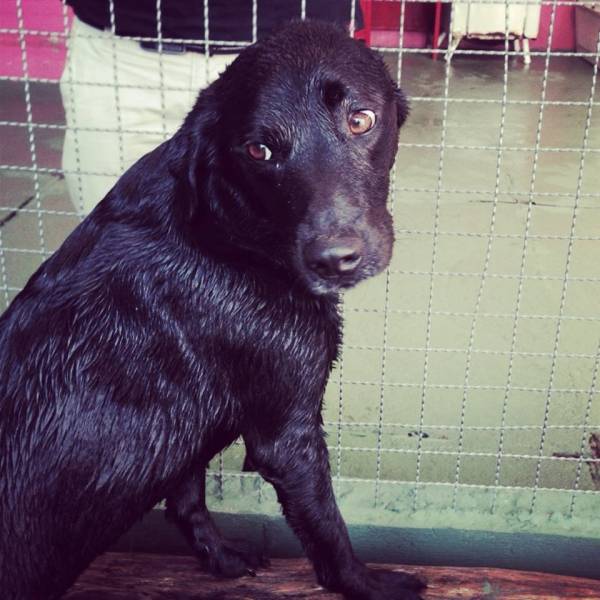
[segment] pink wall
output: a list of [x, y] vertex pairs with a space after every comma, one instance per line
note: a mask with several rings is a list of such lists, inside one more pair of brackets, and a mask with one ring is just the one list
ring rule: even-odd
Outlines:
[[[44, 35], [34, 34], [25, 34], [25, 43], [27, 50], [27, 59], [28, 73], [29, 77], [56, 79], [60, 77], [63, 67], [65, 54], [64, 33], [65, 28], [63, 6], [60, 0], [22, 0], [21, 4], [22, 8], [23, 27], [27, 30], [44, 32]], [[24, 69], [19, 34], [5, 31], [18, 29], [17, 0], [0, 0], [0, 76], [24, 76]]]
[[[555, 50], [575, 50], [575, 43], [574, 18], [575, 10], [574, 6], [562, 5], [558, 5], [556, 11], [552, 48]], [[532, 44], [532, 48], [537, 49], [545, 50], [548, 37], [548, 32], [551, 19], [552, 7], [544, 4], [541, 11], [540, 28], [537, 40]]]
[[[63, 6], [60, 0], [22, 0], [24, 29], [41, 31], [46, 34], [26, 34], [25, 39], [27, 51], [28, 73], [30, 77], [57, 80], [61, 74], [65, 55]], [[18, 29], [17, 0], [0, 0], [0, 76], [24, 77], [24, 68], [18, 34], [9, 30]], [[408, 3], [405, 16], [404, 46], [422, 48], [429, 45], [433, 22], [434, 5], [430, 3]], [[373, 41], [375, 45], [394, 46], [398, 44], [398, 25], [400, 18], [400, 3], [375, 0], [373, 6]], [[557, 10], [553, 43], [553, 50], [574, 50], [574, 29], [573, 6], [560, 5]], [[551, 6], [543, 6], [539, 36], [532, 44], [533, 49], [545, 49], [551, 11]]]

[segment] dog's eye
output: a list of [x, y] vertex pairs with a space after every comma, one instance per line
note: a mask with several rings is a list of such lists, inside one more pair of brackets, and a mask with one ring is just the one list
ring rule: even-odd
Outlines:
[[253, 159], [259, 161], [267, 161], [271, 159], [272, 155], [272, 151], [264, 144], [259, 143], [255, 142], [251, 142], [246, 145], [246, 150], [249, 156]]
[[363, 134], [372, 129], [375, 124], [376, 116], [374, 112], [370, 110], [365, 109], [363, 110], [356, 111], [351, 114], [348, 122], [350, 130], [353, 134], [358, 135]]

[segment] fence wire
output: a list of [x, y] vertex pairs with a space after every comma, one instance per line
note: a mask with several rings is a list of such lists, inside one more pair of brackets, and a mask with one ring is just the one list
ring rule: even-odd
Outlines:
[[[495, 512], [506, 492], [526, 494], [529, 514], [540, 510], [540, 494], [550, 493], [566, 517], [578, 516], [580, 497], [591, 498], [600, 506], [600, 174], [600, 95], [597, 84], [600, 55], [600, 35], [587, 47], [556, 49], [558, 22], [565, 11], [593, 7], [595, 3], [558, 0], [471, 0], [467, 3], [444, 0], [446, 41], [456, 29], [457, 10], [465, 6], [504, 8], [503, 20], [493, 34], [497, 44], [484, 46], [470, 35], [450, 54], [444, 44], [434, 50], [414, 41], [407, 29], [409, 12], [438, 0], [361, 2], [361, 9], [377, 11], [378, 4], [397, 5], [397, 19], [385, 32], [371, 31], [371, 45], [381, 51], [392, 73], [411, 98], [412, 115], [403, 129], [388, 202], [395, 221], [396, 243], [393, 262], [384, 274], [345, 296], [341, 309], [346, 324], [343, 347], [327, 391], [324, 426], [330, 437], [332, 470], [338, 492], [342, 483], [371, 486], [374, 506], [395, 489], [409, 490], [414, 511], [423, 506], [422, 494], [430, 487], [451, 490], [447, 505], [456, 510], [474, 489], [488, 492], [488, 510]], [[0, 156], [0, 300], [5, 308], [41, 261], [51, 254], [83, 215], [84, 178], [91, 176], [116, 177], [126, 168], [125, 137], [138, 134], [170, 136], [166, 115], [169, 93], [196, 93], [192, 85], [173, 85], [167, 74], [165, 43], [196, 43], [205, 46], [196, 68], [212, 78], [210, 48], [213, 44], [236, 49], [258, 40], [261, 0], [250, 2], [251, 34], [249, 40], [225, 41], [211, 38], [211, 2], [203, 0], [204, 33], [201, 41], [165, 36], [162, 0], [156, 0], [156, 37], [118, 36], [129, 41], [157, 43], [159, 84], [131, 85], [119, 74], [115, 33], [118, 26], [114, 0], [108, 0], [113, 46], [112, 81], [100, 83], [68, 66], [63, 81], [73, 96], [76, 86], [112, 90], [117, 110], [114, 127], [95, 127], [79, 117], [72, 101], [68, 125], [62, 117], [47, 118], [40, 107], [47, 97], [59, 103], [55, 79], [31, 72], [31, 56], [40, 39], [70, 51], [73, 42], [94, 36], [70, 33], [71, 11], [63, 4], [60, 29], [42, 29], [27, 22], [26, 0], [14, 0], [14, 23], [0, 27], [0, 37], [19, 48], [21, 67], [0, 77], [0, 90], [18, 90], [0, 111], [0, 137], [9, 140]], [[80, 135], [117, 134], [118, 170], [83, 168]], [[123, 97], [134, 88], [158, 95], [157, 123], [133, 128], [124, 124], [119, 110]], [[509, 14], [518, 6], [541, 10], [540, 33], [530, 52], [531, 65], [527, 66]], [[239, 442], [212, 462], [218, 496], [224, 499], [224, 481], [245, 481], [255, 475], [240, 472], [243, 448]], [[74, 168], [62, 168], [57, 150], [66, 132], [74, 134]], [[356, 4], [348, 2], [348, 24], [351, 34], [362, 34]], [[76, 196], [69, 201], [62, 178], [74, 175], [78, 181]], [[310, 2], [298, 0], [298, 17], [310, 17]]]

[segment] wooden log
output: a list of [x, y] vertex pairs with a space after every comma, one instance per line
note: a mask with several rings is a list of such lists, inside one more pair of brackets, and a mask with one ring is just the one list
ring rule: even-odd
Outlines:
[[[150, 554], [108, 553], [95, 561], [65, 596], [64, 600], [305, 600], [339, 600], [341, 596], [327, 593], [317, 585], [310, 564], [305, 560], [273, 560], [270, 568], [259, 571], [256, 576], [232, 580], [219, 580], [201, 571], [193, 557]], [[600, 581], [538, 573], [482, 568], [423, 567], [388, 565], [387, 569], [400, 569], [423, 575], [429, 580], [429, 586], [423, 597], [427, 600], [600, 600]], [[379, 565], [372, 565], [376, 568], [384, 568]]]

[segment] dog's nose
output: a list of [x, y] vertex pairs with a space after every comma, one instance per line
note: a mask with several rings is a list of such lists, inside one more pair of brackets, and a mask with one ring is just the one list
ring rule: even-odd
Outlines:
[[307, 245], [304, 250], [304, 259], [308, 268], [323, 278], [332, 278], [350, 275], [356, 270], [362, 259], [364, 245], [360, 237], [344, 237], [335, 239], [320, 238]]

